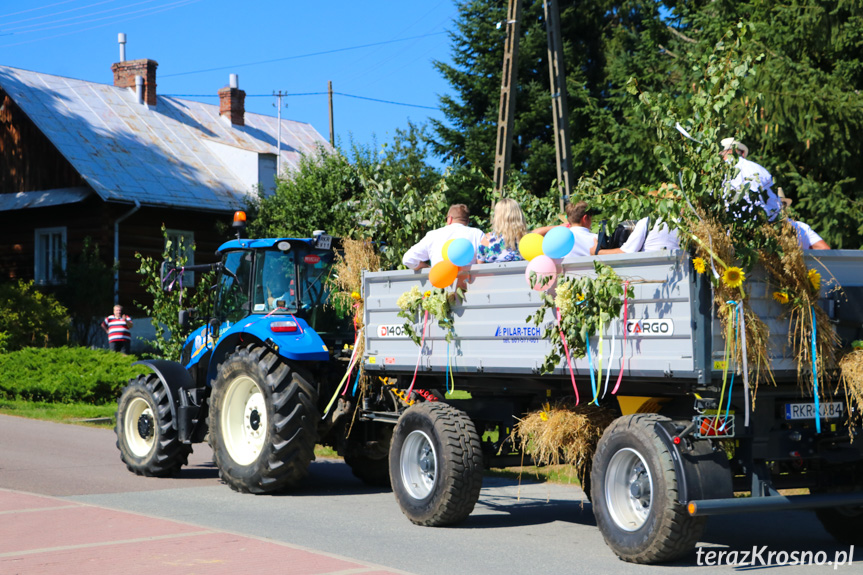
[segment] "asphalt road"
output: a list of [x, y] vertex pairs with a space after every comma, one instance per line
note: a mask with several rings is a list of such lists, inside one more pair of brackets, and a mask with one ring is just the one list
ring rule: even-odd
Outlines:
[[[421, 575], [566, 573], [679, 574], [684, 566], [687, 572], [734, 573], [754, 567], [699, 566], [696, 553], [679, 562], [660, 566], [639, 566], [621, 562], [604, 543], [582, 491], [576, 487], [486, 478], [476, 510], [461, 526], [447, 528], [416, 527], [403, 516], [390, 492], [363, 485], [340, 460], [314, 461], [304, 486], [289, 495], [257, 496], [238, 494], [219, 482], [208, 446], [197, 445], [188, 465], [176, 479], [141, 478], [128, 472], [120, 460], [113, 431], [0, 416], [0, 488], [58, 497], [67, 502], [75, 502], [181, 522], [205, 529], [239, 534]], [[701, 547], [703, 559], [707, 551], [750, 551], [756, 546], [766, 561], [768, 552], [823, 551], [828, 560], [849, 549], [837, 545], [809, 511], [711, 518]], [[771, 574], [806, 574], [833, 571], [832, 565], [771, 567]], [[863, 573], [863, 552], [855, 552], [856, 564], [839, 566], [837, 572]], [[249, 573], [266, 574], [250, 567]], [[70, 566], [68, 574], [81, 573]]]

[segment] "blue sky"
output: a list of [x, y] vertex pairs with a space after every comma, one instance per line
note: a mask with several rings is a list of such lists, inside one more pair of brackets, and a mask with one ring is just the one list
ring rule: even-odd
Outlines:
[[375, 136], [379, 145], [390, 140], [396, 128], [404, 127], [409, 119], [418, 123], [444, 116], [437, 110], [438, 96], [449, 92], [449, 87], [432, 65], [432, 60], [450, 61], [449, 31], [458, 12], [453, 0], [399, 1], [382, 0], [311, 2], [283, 0], [247, 0], [243, 2], [224, 0], [0, 0], [0, 65], [109, 84], [113, 82], [110, 65], [119, 60], [118, 32], [127, 33], [126, 59], [148, 58], [158, 61], [157, 93], [168, 95], [208, 95], [191, 99], [217, 104], [216, 91], [228, 84], [229, 73], [238, 73], [240, 88], [246, 91], [246, 111], [276, 116], [274, 91], [296, 94], [283, 100], [282, 116], [312, 124], [325, 139], [329, 133], [327, 82], [333, 81], [334, 99], [334, 120], [336, 137], [346, 144], [351, 133], [356, 141], [370, 145]]

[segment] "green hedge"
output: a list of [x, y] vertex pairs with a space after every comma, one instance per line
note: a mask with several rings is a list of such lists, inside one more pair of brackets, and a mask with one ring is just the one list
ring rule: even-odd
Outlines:
[[124, 385], [132, 378], [147, 370], [142, 366], [131, 366], [136, 357], [100, 349], [92, 349], [80, 347], [61, 347], [57, 348], [27, 348], [0, 355], [0, 398], [59, 403], [77, 403], [104, 404], [116, 401]]

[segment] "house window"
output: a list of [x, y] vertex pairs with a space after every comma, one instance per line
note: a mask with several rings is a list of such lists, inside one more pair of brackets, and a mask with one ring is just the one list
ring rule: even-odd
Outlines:
[[[184, 258], [186, 266], [194, 265], [194, 232], [185, 230], [166, 229], [166, 241], [169, 241], [171, 245], [169, 250], [170, 258], [174, 261]], [[194, 272], [185, 272], [183, 276], [183, 286], [194, 286]]]
[[66, 227], [56, 227], [52, 228], [36, 228], [35, 233], [35, 261], [34, 278], [37, 284], [54, 284], [59, 282], [66, 265]]

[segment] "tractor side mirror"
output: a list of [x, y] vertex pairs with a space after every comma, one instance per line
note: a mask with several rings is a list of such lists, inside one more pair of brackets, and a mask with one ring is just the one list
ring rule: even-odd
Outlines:
[[185, 309], [179, 311], [178, 323], [182, 331], [186, 331], [188, 330], [192, 319], [195, 315], [196, 311], [195, 309]]
[[214, 340], [218, 339], [220, 326], [220, 321], [216, 318], [212, 318], [208, 323], [211, 335]]

